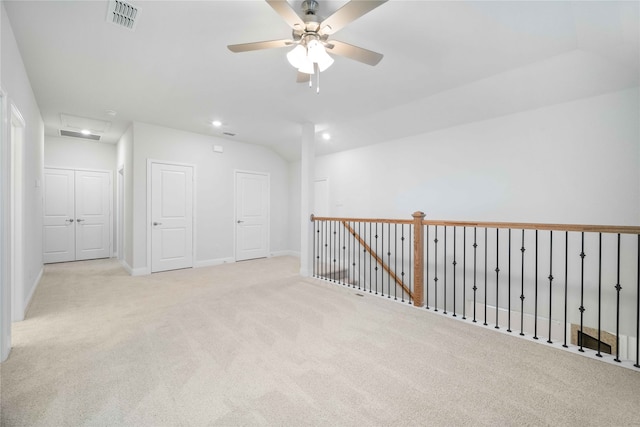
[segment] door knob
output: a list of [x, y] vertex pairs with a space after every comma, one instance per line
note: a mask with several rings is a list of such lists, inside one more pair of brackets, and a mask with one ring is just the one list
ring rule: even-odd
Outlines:
[[66, 219], [65, 222], [72, 223], [74, 222], [74, 219]]
[[[79, 223], [80, 222], [86, 221], [83, 219], [78, 219], [75, 221]], [[73, 222], [73, 220], [70, 221]]]
[[237, 220], [237, 222], [238, 224], [243, 223], [245, 222], [241, 220]]
[[163, 223], [157, 222], [153, 222], [153, 226], [163, 225], [161, 224]]

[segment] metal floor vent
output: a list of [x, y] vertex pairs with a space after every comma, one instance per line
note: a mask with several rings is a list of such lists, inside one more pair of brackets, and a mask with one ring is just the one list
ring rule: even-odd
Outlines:
[[120, 0], [110, 0], [106, 20], [111, 23], [134, 31], [141, 12], [141, 8]]
[[61, 128], [60, 132], [60, 136], [64, 136], [78, 138], [99, 141], [101, 137], [100, 135], [90, 134], [86, 135], [80, 132], [71, 131], [67, 130], [62, 130]]

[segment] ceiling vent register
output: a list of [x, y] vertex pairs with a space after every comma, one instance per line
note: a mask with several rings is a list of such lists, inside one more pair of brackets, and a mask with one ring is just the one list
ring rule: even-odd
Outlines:
[[141, 8], [120, 0], [109, 0], [109, 8], [107, 14], [107, 22], [126, 28], [130, 30], [134, 31], [141, 12]]
[[61, 128], [60, 133], [61, 136], [79, 138], [91, 140], [100, 141], [101, 137], [100, 135], [90, 134], [84, 134], [80, 132], [71, 131], [67, 130], [62, 130]]

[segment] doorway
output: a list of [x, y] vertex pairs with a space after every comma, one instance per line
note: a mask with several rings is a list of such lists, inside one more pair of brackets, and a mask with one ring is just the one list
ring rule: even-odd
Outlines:
[[148, 247], [151, 259], [151, 273], [193, 267], [193, 220], [194, 167], [189, 165], [149, 161], [149, 172], [148, 189], [150, 210], [149, 215], [149, 233], [150, 237]]
[[43, 259], [44, 263], [50, 263], [103, 258], [109, 258], [111, 254], [111, 220], [112, 191], [110, 171], [99, 171], [45, 168], [44, 172], [43, 205], [44, 216], [43, 221], [43, 244], [44, 248]]
[[270, 197], [269, 174], [265, 173], [236, 171], [235, 178], [236, 222], [235, 226], [236, 246], [236, 261], [240, 261], [267, 257], [269, 252], [269, 222], [270, 208], [269, 203]]
[[11, 286], [11, 321], [20, 321], [24, 319], [23, 249], [23, 204], [24, 154], [25, 122], [19, 110], [12, 103], [10, 115], [10, 171], [9, 193], [10, 217], [10, 251], [9, 275]]

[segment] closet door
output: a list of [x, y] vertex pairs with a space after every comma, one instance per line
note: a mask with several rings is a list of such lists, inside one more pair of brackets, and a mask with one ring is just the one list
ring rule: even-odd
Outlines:
[[43, 190], [44, 196], [44, 231], [44, 250], [43, 259], [45, 263], [73, 261], [75, 257], [75, 199], [74, 195], [75, 189], [75, 175], [73, 170], [53, 169], [45, 169]]
[[101, 258], [108, 258], [110, 254], [110, 193], [111, 189], [109, 172], [75, 171], [75, 204], [76, 224], [75, 247], [75, 260], [83, 260]]

